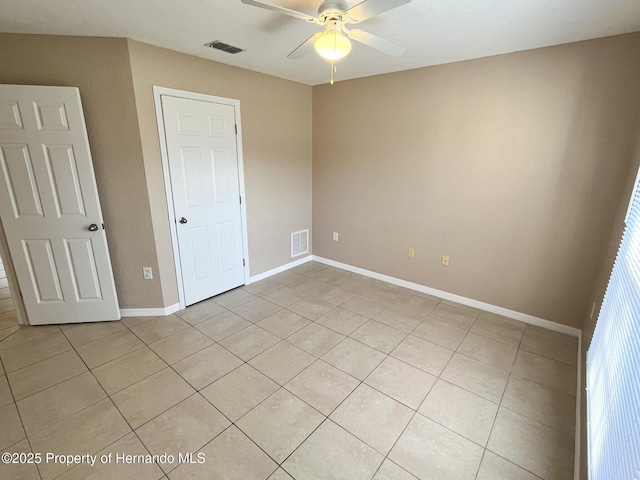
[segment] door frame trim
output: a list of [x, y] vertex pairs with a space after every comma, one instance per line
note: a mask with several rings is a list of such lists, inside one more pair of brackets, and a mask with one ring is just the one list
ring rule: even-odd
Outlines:
[[26, 308], [19, 287], [12, 259], [9, 253], [8, 244], [6, 240], [4, 228], [0, 218], [0, 253], [7, 277], [8, 282], [8, 286], [15, 309], [17, 320], [19, 325], [30, 325], [26, 312]]
[[237, 129], [236, 141], [237, 145], [238, 165], [239, 188], [242, 199], [241, 208], [241, 221], [243, 257], [245, 261], [244, 270], [244, 283], [248, 284], [250, 280], [250, 269], [247, 227], [246, 200], [244, 174], [242, 131], [240, 109], [240, 100], [221, 97], [205, 94], [157, 86], [153, 86], [153, 94], [160, 145], [160, 149], [171, 238], [176, 278], [176, 282], [178, 286], [179, 308], [183, 310], [186, 306], [182, 272], [179, 257], [178, 242], [173, 197], [165, 132], [165, 125], [161, 100], [162, 95], [233, 106], [235, 114]]

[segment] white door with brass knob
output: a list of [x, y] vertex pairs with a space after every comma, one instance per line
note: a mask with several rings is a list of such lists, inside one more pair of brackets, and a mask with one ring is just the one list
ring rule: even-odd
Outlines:
[[118, 320], [120, 316], [102, 216], [78, 88], [7, 85], [0, 85], [0, 217], [29, 323], [34, 325]]

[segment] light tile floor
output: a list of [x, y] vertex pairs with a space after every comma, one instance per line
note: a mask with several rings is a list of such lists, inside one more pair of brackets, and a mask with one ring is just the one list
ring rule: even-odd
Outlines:
[[[17, 328], [13, 312], [0, 313], [0, 451], [44, 455], [40, 464], [0, 465], [0, 479], [80, 479], [89, 478], [146, 479], [372, 479], [569, 480], [573, 474], [577, 340], [570, 337], [312, 262], [251, 285], [234, 290], [167, 317], [125, 318], [121, 322]], [[61, 455], [99, 454], [95, 465], [68, 465], [45, 458], [46, 453]], [[174, 455], [158, 463], [123, 462], [122, 454], [142, 458], [146, 455]], [[180, 462], [179, 454], [192, 454], [190, 463]]]

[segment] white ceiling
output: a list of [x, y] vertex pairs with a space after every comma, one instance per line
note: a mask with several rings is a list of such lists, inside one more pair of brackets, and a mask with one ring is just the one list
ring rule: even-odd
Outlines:
[[[246, 5], [236, 0], [0, 0], [0, 32], [125, 37], [228, 64], [312, 85], [328, 83], [331, 67], [314, 52], [299, 60], [289, 60], [287, 54], [321, 28], [297, 19]], [[640, 31], [640, 0], [414, 0], [408, 4], [358, 24], [359, 28], [406, 47], [406, 52], [400, 57], [391, 57], [355, 42], [351, 53], [337, 65], [336, 81], [457, 61], [618, 34]], [[319, 0], [269, 0], [276, 4], [316, 16]], [[213, 40], [220, 40], [247, 50], [235, 56], [202, 46]], [[348, 5], [355, 5], [362, 0], [347, 0]]]

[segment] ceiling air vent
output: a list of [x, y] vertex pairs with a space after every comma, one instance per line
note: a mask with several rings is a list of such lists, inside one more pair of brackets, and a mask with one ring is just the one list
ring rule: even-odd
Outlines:
[[234, 54], [240, 53], [240, 52], [244, 51], [243, 49], [236, 47], [220, 41], [216, 40], [205, 44], [204, 46], [223, 51], [227, 53]]

